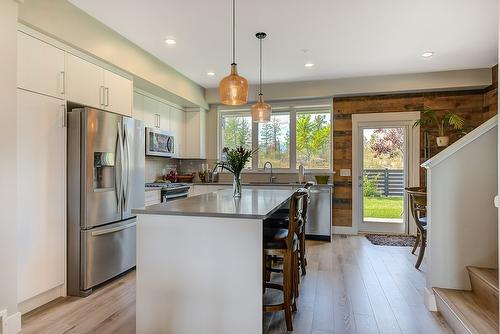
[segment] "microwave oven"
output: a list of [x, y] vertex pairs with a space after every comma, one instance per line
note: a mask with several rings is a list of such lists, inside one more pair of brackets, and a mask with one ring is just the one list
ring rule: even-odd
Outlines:
[[150, 156], [171, 157], [174, 155], [174, 137], [171, 133], [153, 128], [147, 127], [145, 132], [146, 138], [146, 155]]

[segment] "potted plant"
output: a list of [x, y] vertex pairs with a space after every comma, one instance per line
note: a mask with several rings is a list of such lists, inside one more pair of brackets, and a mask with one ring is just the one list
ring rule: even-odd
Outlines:
[[254, 151], [245, 149], [245, 148], [241, 146], [234, 149], [230, 149], [226, 147], [222, 150], [226, 157], [225, 161], [217, 162], [216, 167], [218, 166], [228, 171], [233, 174], [233, 197], [241, 197], [241, 172], [244, 168], [246, 164], [250, 159]]
[[465, 119], [452, 112], [447, 112], [443, 117], [439, 117], [435, 111], [429, 108], [425, 108], [422, 112], [422, 117], [414, 123], [413, 127], [418, 126], [426, 127], [433, 123], [437, 126], [439, 135], [436, 139], [437, 146], [441, 147], [448, 146], [449, 142], [449, 138], [446, 134], [446, 129], [450, 127], [456, 130], [462, 130], [464, 127]]

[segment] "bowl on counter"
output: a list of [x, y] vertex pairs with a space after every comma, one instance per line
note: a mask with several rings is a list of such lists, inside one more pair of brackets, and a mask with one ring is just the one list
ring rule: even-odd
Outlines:
[[195, 175], [193, 174], [187, 174], [183, 175], [178, 175], [177, 178], [177, 182], [182, 183], [192, 183]]
[[318, 184], [327, 184], [330, 177], [330, 175], [316, 175], [314, 176], [317, 183]]

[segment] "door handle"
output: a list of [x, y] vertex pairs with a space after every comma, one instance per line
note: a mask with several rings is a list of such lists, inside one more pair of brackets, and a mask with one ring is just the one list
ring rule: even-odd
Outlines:
[[91, 232], [91, 236], [98, 236], [106, 234], [108, 234], [120, 231], [133, 227], [137, 225], [137, 222], [133, 222], [122, 226], [118, 226], [116, 227], [110, 228], [103, 230], [95, 231]]
[[109, 106], [109, 89], [108, 87], [104, 87], [105, 89], [105, 97], [106, 99], [105, 106]]
[[65, 95], [65, 72], [63, 71], [61, 71], [59, 75], [60, 95]]
[[128, 202], [130, 190], [129, 178], [130, 168], [130, 153], [129, 136], [127, 128], [127, 126], [124, 126], [124, 149], [126, 157], [127, 158], [123, 161], [126, 163], [123, 164], [124, 168], [124, 192], [125, 190], [124, 197], [124, 206], [125, 210], [128, 210]]
[[99, 91], [99, 104], [102, 106], [106, 105], [104, 103], [104, 86], [100, 86]]
[[120, 182], [120, 186], [118, 188], [117, 183], [115, 188], [117, 191], [118, 211], [120, 211], [120, 205], [122, 202], [123, 196], [122, 198], [123, 192], [123, 172], [124, 156], [123, 143], [122, 126], [121, 122], [117, 122], [118, 128], [118, 143], [120, 155], [120, 172], [121, 174], [119, 179], [118, 176], [116, 162], [115, 160], [115, 183], [116, 183]]
[[67, 127], [67, 117], [66, 104], [62, 104], [61, 106], [62, 110], [62, 127], [65, 128]]

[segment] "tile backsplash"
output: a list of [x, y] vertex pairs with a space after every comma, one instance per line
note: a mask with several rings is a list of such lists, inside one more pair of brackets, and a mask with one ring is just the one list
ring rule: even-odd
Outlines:
[[167, 173], [171, 170], [177, 170], [179, 173], [180, 167], [179, 160], [170, 158], [153, 157], [147, 156], [145, 159], [145, 183], [154, 182], [162, 173], [165, 168]]

